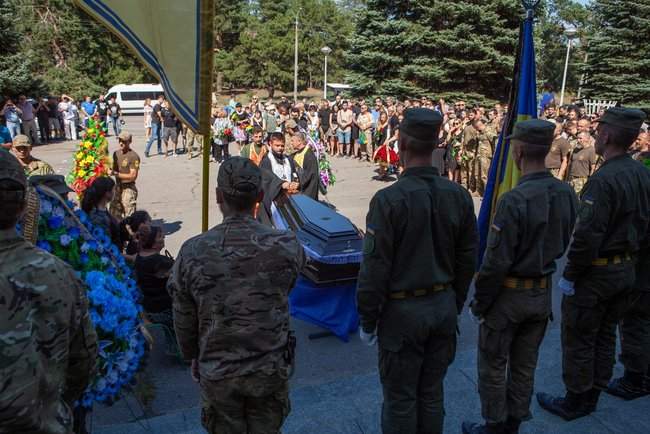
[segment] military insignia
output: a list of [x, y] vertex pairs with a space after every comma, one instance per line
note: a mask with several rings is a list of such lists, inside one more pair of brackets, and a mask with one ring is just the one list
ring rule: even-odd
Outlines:
[[123, 168], [124, 167], [128, 167], [128, 162], [125, 158], [125, 160], [122, 160], [121, 164]]
[[594, 199], [588, 196], [583, 196], [578, 211], [578, 217], [581, 223], [588, 223], [593, 218], [594, 214]]
[[491, 230], [489, 231], [487, 243], [489, 248], [493, 249], [499, 246], [502, 228], [501, 226], [495, 223], [494, 222], [491, 226]]

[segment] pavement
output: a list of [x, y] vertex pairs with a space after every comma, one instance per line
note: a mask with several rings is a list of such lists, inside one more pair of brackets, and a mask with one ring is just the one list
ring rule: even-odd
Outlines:
[[[368, 348], [354, 335], [347, 344], [332, 336], [311, 340], [309, 335], [323, 330], [302, 321], [291, 319], [298, 340], [296, 370], [291, 382], [292, 411], [283, 428], [283, 434], [380, 433], [381, 388], [378, 381], [376, 348]], [[175, 358], [165, 354], [164, 345], [154, 345], [143, 374], [154, 395], [148, 406], [143, 407], [130, 392], [111, 406], [96, 406], [91, 417], [92, 433], [101, 434], [178, 434], [201, 433], [198, 386], [190, 380], [188, 368]], [[137, 116], [126, 117], [125, 128], [134, 135], [133, 149], [143, 158], [137, 185], [139, 191], [138, 208], [147, 210], [158, 223], [163, 225], [166, 235], [166, 247], [175, 256], [185, 240], [199, 233], [201, 225], [201, 158], [187, 159], [187, 155], [165, 158], [158, 156], [144, 158], [144, 138], [142, 118]], [[650, 396], [629, 403], [603, 394], [597, 412], [585, 418], [568, 423], [540, 409], [534, 398], [531, 407], [533, 419], [522, 425], [521, 433], [574, 433], [597, 434], [603, 433], [650, 434]], [[449, 369], [445, 384], [445, 433], [459, 433], [462, 420], [480, 421], [480, 404], [476, 383], [476, 355], [477, 327], [465, 310], [460, 317], [456, 359]], [[365, 229], [365, 217], [372, 194], [390, 184], [373, 179], [376, 175], [373, 165], [348, 159], [332, 158], [332, 165], [338, 182], [330, 189], [327, 199], [361, 229]], [[553, 307], [556, 320], [550, 323], [541, 349], [536, 377], [536, 391], [563, 394], [560, 336], [560, 293], [556, 290], [553, 295]], [[58, 173], [65, 175], [69, 171], [77, 142], [61, 142], [33, 148], [33, 154], [51, 164]], [[213, 195], [218, 165], [210, 163], [210, 226], [222, 221]], [[111, 151], [118, 148], [115, 137], [108, 137]], [[154, 331], [155, 342], [164, 342], [162, 335]], [[621, 365], [616, 365], [615, 376], [622, 373]], [[476, 198], [475, 203], [477, 211], [480, 203]]]

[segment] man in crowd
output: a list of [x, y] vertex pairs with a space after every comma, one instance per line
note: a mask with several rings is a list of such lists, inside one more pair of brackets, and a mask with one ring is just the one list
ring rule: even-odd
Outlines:
[[568, 166], [568, 157], [570, 153], [570, 144], [566, 138], [562, 137], [562, 125], [559, 123], [555, 123], [554, 138], [550, 150], [547, 155], [545, 160], [546, 168], [550, 170], [551, 174], [558, 179], [563, 179], [560, 175], [560, 168]]
[[32, 245], [17, 234], [15, 227], [26, 206], [27, 181], [20, 163], [7, 151], [0, 149], [0, 251], [0, 321], [0, 360], [0, 376], [3, 380], [0, 397], [0, 433], [37, 433], [48, 434], [72, 432], [73, 422], [72, 410], [94, 375], [97, 352], [97, 335], [89, 317], [85, 286], [70, 267], [56, 257]]
[[76, 140], [77, 138], [76, 116], [74, 106], [74, 100], [70, 97], [64, 94], [61, 98], [61, 101], [58, 106], [58, 110], [62, 117], [64, 122], [64, 133], [65, 137], [69, 140]]
[[307, 145], [305, 133], [299, 132], [293, 138], [293, 148], [295, 152], [292, 156], [295, 163], [296, 171], [298, 176], [301, 193], [315, 200], [318, 200], [319, 185], [320, 179], [318, 161], [310, 146]]
[[47, 102], [47, 106], [49, 111], [49, 129], [51, 134], [50, 138], [55, 139], [60, 139], [65, 137], [61, 123], [61, 115], [58, 110], [58, 100], [55, 98], [49, 98]]
[[49, 175], [55, 173], [51, 166], [47, 163], [36, 158], [31, 155], [32, 145], [30, 144], [27, 136], [21, 134], [16, 136], [13, 141], [13, 150], [15, 155], [22, 166], [27, 177], [35, 175]]
[[467, 191], [443, 177], [432, 165], [432, 154], [437, 142], [442, 116], [434, 110], [412, 108], [408, 110], [400, 127], [399, 148], [405, 169], [399, 180], [391, 186], [376, 193], [369, 206], [363, 252], [363, 259], [358, 281], [357, 300], [361, 324], [360, 338], [370, 346], [379, 340], [379, 371], [383, 390], [382, 429], [385, 434], [443, 433], [443, 401], [443, 378], [455, 355], [457, 316], [461, 311], [475, 270], [478, 240], [473, 202]]
[[25, 95], [20, 95], [16, 105], [19, 110], [20, 109], [23, 135], [24, 133], [29, 139], [29, 144], [39, 144], [37, 128], [35, 118], [35, 110], [31, 101], [28, 101]]
[[474, 122], [470, 122], [463, 130], [461, 138], [460, 161], [461, 179], [461, 183], [468, 191], [472, 192], [476, 191], [475, 166], [475, 161], [478, 144], [478, 132]]
[[36, 118], [38, 122], [39, 134], [41, 139], [41, 143], [47, 144], [50, 138], [49, 110], [49, 109], [44, 99], [39, 97], [36, 109]]
[[474, 127], [477, 133], [477, 149], [475, 161], [475, 168], [476, 188], [477, 192], [481, 197], [484, 195], [487, 184], [487, 180], [490, 166], [494, 152], [494, 139], [490, 137], [489, 132], [486, 125], [481, 118], [474, 121]]
[[150, 157], [150, 149], [154, 141], [157, 141], [157, 149], [158, 155], [162, 154], [162, 129], [161, 131], [162, 119], [161, 114], [162, 104], [165, 99], [161, 93], [158, 97], [153, 107], [151, 117], [151, 134], [145, 146], [145, 157], [148, 158]]
[[97, 109], [96, 104], [92, 100], [90, 96], [86, 96], [84, 100], [81, 104], [81, 113], [83, 117], [83, 124], [86, 128], [88, 126], [88, 122], [94, 115]]
[[351, 146], [352, 124], [354, 120], [354, 112], [349, 108], [349, 104], [347, 101], [343, 101], [340, 109], [337, 115], [338, 131], [337, 133], [338, 137], [338, 141], [341, 145], [345, 156], [352, 156], [352, 151]]
[[639, 297], [639, 288], [635, 286], [635, 259], [640, 255], [646, 255], [650, 231], [650, 171], [627, 154], [628, 148], [636, 139], [645, 116], [642, 111], [633, 109], [611, 108], [602, 116], [597, 130], [596, 151], [606, 162], [589, 180], [582, 191], [576, 227], [568, 256], [568, 262], [558, 286], [563, 290], [562, 323], [563, 378], [567, 391], [563, 399], [540, 392], [536, 397], [543, 408], [567, 420], [583, 417], [595, 411], [602, 390], [606, 390], [612, 375], [616, 345], [616, 326], [630, 307]]
[[259, 167], [262, 169], [262, 188], [264, 192], [263, 203], [264, 209], [269, 216], [271, 215], [271, 203], [284, 194], [294, 194], [298, 192], [300, 187], [295, 163], [292, 157], [285, 152], [285, 141], [282, 133], [272, 133], [270, 139], [270, 151], [262, 159]]
[[560, 176], [568, 181], [569, 185], [571, 185], [576, 193], [580, 194], [589, 177], [594, 173], [598, 159], [591, 135], [586, 132], [578, 133], [578, 138], [576, 146], [572, 149], [568, 158], [568, 166], [565, 171], [561, 171]]
[[108, 116], [113, 127], [113, 131], [115, 136], [119, 136], [121, 129], [121, 116], [122, 114], [121, 107], [116, 101], [115, 97], [111, 96], [108, 106]]
[[136, 152], [131, 149], [132, 135], [125, 131], [119, 133], [118, 140], [120, 149], [114, 152], [113, 157], [113, 166], [112, 175], [115, 176], [116, 184], [116, 189], [113, 201], [110, 208], [112, 215], [119, 221], [130, 216], [136, 211], [138, 191], [135, 184], [139, 173], [140, 163], [140, 158]]
[[478, 361], [479, 391], [485, 425], [463, 423], [462, 430], [464, 434], [517, 433], [522, 421], [530, 419], [530, 404], [539, 349], [552, 311], [551, 300], [551, 278], [557, 267], [556, 260], [563, 256], [570, 241], [576, 217], [577, 199], [572, 189], [549, 173], [544, 160], [554, 138], [555, 124], [541, 120], [529, 120], [517, 123], [510, 137], [514, 161], [522, 175], [516, 187], [501, 198], [491, 226], [484, 258], [476, 280], [476, 290], [471, 306], [472, 313], [479, 318]]
[[98, 98], [95, 102], [96, 110], [99, 117], [99, 122], [104, 124], [104, 131], [107, 132], [108, 130], [107, 120], [108, 108], [108, 104], [103, 94], [100, 94]]
[[[295, 342], [289, 329], [288, 295], [306, 261], [303, 250], [293, 232], [277, 230], [256, 221], [253, 216], [257, 204], [263, 197], [261, 170], [249, 160], [241, 157], [231, 157], [220, 166], [217, 181], [217, 201], [224, 219], [221, 225], [184, 242], [169, 279], [168, 288], [173, 300], [175, 330], [183, 356], [191, 362], [192, 377], [201, 387], [202, 424], [210, 434], [235, 433], [278, 433], [290, 409], [288, 377], [293, 361]], [[199, 326], [210, 323], [219, 325], [215, 327]]]
[[253, 129], [252, 138], [252, 142], [248, 144], [243, 146], [239, 156], [250, 159], [257, 166], [259, 166], [262, 160], [267, 153], [267, 149], [263, 142], [264, 133], [262, 129], [258, 127]]

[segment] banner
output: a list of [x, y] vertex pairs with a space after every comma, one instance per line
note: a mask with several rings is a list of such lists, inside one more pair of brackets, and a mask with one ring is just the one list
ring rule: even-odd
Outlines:
[[511, 89], [508, 114], [497, 143], [495, 153], [490, 168], [485, 192], [481, 206], [478, 221], [478, 225], [480, 237], [479, 254], [479, 266], [482, 261], [491, 222], [497, 207], [497, 202], [501, 196], [515, 187], [519, 180], [520, 174], [513, 160], [509, 141], [505, 137], [510, 135], [516, 122], [537, 117], [537, 106], [535, 60], [535, 56], [533, 36], [533, 12], [529, 10], [527, 18], [521, 25], [517, 55], [515, 61], [514, 75]]

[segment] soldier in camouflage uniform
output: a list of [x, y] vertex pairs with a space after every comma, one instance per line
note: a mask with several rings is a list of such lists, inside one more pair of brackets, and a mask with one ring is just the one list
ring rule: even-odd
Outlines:
[[476, 191], [481, 197], [484, 195], [490, 166], [494, 152], [494, 142], [491, 133], [488, 128], [482, 120], [479, 120], [474, 123], [474, 127], [477, 132], [477, 148], [474, 171], [475, 175]]
[[467, 188], [467, 190], [472, 192], [476, 191], [475, 166], [475, 161], [478, 144], [478, 133], [473, 122], [470, 125], [466, 126], [462, 133], [460, 155], [461, 184]]
[[35, 247], [17, 235], [15, 225], [25, 206], [25, 196], [27, 181], [20, 163], [6, 151], [0, 149], [0, 256], [0, 379], [0, 433], [70, 434], [73, 427], [72, 406], [85, 389], [94, 373], [97, 350], [97, 336], [88, 316], [88, 304], [83, 286], [70, 267], [52, 255]]
[[262, 199], [261, 170], [246, 158], [232, 157], [221, 165], [218, 175], [217, 199], [224, 218], [223, 223], [185, 242], [173, 267], [168, 286], [173, 302], [175, 328], [182, 355], [192, 362], [192, 377], [201, 384], [202, 410], [202, 425], [212, 434], [247, 434], [278, 433], [289, 411], [288, 380], [293, 350], [289, 327], [288, 295], [305, 261], [303, 250], [294, 233], [274, 229], [257, 222], [253, 217], [256, 204]]
[[601, 391], [607, 389], [613, 370], [616, 346], [616, 326], [629, 308], [639, 297], [639, 289], [635, 284], [635, 259], [646, 254], [650, 225], [650, 172], [626, 153], [637, 137], [645, 115], [642, 111], [633, 109], [611, 108], [601, 117], [595, 144], [596, 152], [606, 160], [599, 170], [589, 178], [580, 196], [578, 220], [568, 255], [568, 261], [559, 285], [564, 294], [562, 302], [562, 330], [563, 378], [567, 391], [565, 397], [559, 398], [542, 393], [536, 395], [543, 408], [567, 420], [583, 417], [595, 411]]
[[569, 243], [576, 217], [577, 198], [569, 186], [556, 178], [546, 169], [544, 160], [553, 140], [555, 124], [535, 119], [517, 123], [510, 139], [513, 146], [513, 158], [522, 175], [518, 185], [499, 200], [497, 211], [490, 229], [485, 256], [476, 280], [476, 289], [471, 308], [475, 316], [480, 318], [478, 353], [479, 390], [485, 425], [463, 423], [463, 433], [477, 434], [488, 433], [518, 433], [520, 422], [532, 418], [529, 410], [539, 349], [551, 314], [551, 277], [556, 269], [556, 260], [563, 255]]
[[432, 163], [432, 154], [443, 118], [437, 111], [421, 108], [408, 109], [400, 126], [399, 149], [406, 169], [396, 184], [380, 191], [373, 197], [368, 211], [362, 263], [358, 283], [357, 297], [361, 326], [360, 334], [365, 343], [372, 345], [379, 338], [379, 373], [383, 389], [382, 429], [384, 434], [442, 434], [444, 417], [443, 382], [448, 367], [455, 357], [457, 315], [461, 312], [476, 265], [477, 230], [473, 202], [469, 193], [459, 185], [441, 176]]

